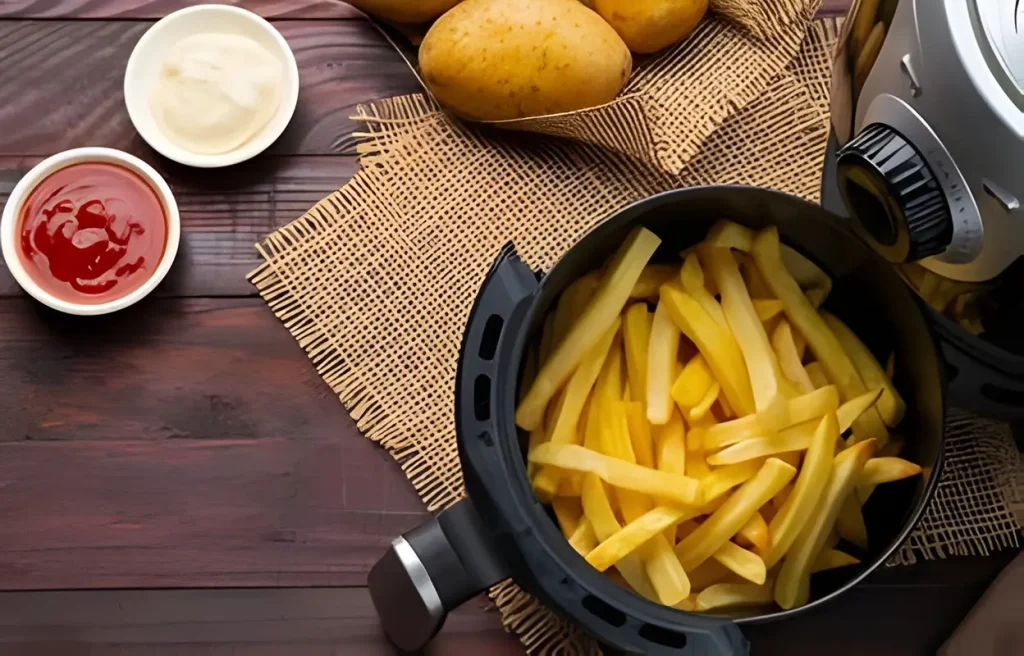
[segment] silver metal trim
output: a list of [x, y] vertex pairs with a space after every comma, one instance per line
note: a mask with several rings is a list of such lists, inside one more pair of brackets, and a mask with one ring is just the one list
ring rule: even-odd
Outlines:
[[391, 545], [422, 599], [431, 617], [440, 620], [445, 616], [444, 607], [425, 567], [413, 548], [403, 537], [400, 536], [394, 540]]

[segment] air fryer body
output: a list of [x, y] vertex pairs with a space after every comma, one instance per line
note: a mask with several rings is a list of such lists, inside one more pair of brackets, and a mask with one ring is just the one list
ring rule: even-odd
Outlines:
[[[1024, 196], [1024, 33], [1024, 4], [1016, 0], [858, 0], [844, 25], [836, 53], [832, 85], [832, 126], [841, 166], [846, 153], [855, 168], [862, 167], [871, 172], [895, 199], [891, 208], [900, 221], [904, 214], [922, 224], [910, 227], [909, 240], [921, 240], [919, 253], [921, 265], [946, 278], [971, 282], [991, 280], [1008, 268], [1024, 251], [1024, 212], [1019, 205]], [[869, 242], [890, 241], [892, 236], [858, 220], [862, 234]], [[826, 188], [823, 197], [829, 209], [836, 209], [835, 190]], [[863, 138], [872, 125], [884, 126], [883, 134], [873, 140]], [[847, 213], [857, 218], [858, 210], [843, 193]]]

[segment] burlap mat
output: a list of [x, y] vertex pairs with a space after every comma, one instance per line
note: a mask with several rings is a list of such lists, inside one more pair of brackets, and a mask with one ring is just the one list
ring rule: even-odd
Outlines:
[[[470, 126], [452, 119], [421, 94], [385, 100], [358, 110], [366, 128], [361, 148], [363, 169], [346, 185], [256, 246], [266, 262], [249, 277], [302, 347], [368, 437], [382, 444], [396, 459], [431, 511], [443, 509], [464, 495], [453, 421], [454, 379], [461, 334], [478, 287], [496, 252], [510, 239], [532, 267], [545, 270], [593, 224], [629, 202], [669, 188], [712, 183], [741, 183], [771, 187], [816, 200], [827, 134], [830, 51], [837, 37], [835, 22], [809, 20], [818, 6], [815, 0], [719, 0], [719, 11], [692, 38], [637, 70], [614, 122], [583, 111], [537, 129], [574, 137], [570, 140]], [[964, 553], [982, 554], [1017, 542], [1018, 527], [1007, 508], [1018, 455], [1004, 426], [956, 415], [951, 418], [947, 466], [935, 501], [896, 562]], [[517, 634], [531, 653], [589, 653], [598, 647], [577, 628], [567, 625], [507, 580], [490, 591], [508, 628]]]

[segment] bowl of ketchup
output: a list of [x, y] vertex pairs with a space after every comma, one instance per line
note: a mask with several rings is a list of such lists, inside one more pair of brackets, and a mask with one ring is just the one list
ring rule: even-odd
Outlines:
[[109, 313], [131, 305], [147, 295], [166, 276], [176, 254], [180, 237], [180, 223], [177, 207], [169, 186], [152, 167], [132, 155], [110, 148], [78, 148], [54, 155], [34, 167], [19, 181], [6, 204], [0, 224], [0, 243], [9, 270], [24, 290], [44, 304], [69, 314], [92, 315]]

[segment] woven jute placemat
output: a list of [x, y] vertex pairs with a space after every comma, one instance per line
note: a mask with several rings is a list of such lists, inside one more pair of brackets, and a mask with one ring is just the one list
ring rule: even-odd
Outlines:
[[[361, 171], [347, 184], [256, 246], [265, 261], [249, 278], [348, 409], [365, 435], [383, 445], [395, 458], [431, 511], [443, 509], [464, 496], [454, 425], [454, 381], [462, 332], [480, 282], [500, 247], [511, 239], [528, 264], [545, 271], [591, 226], [627, 203], [670, 188], [716, 183], [739, 183], [771, 187], [816, 200], [828, 130], [830, 53], [839, 29], [834, 21], [812, 21], [816, 0], [719, 0], [716, 13], [687, 41], [639, 67], [623, 99], [645, 103], [609, 122], [585, 111], [561, 117], [557, 128], [522, 126], [545, 134], [511, 134], [495, 127], [466, 125], [450, 117], [423, 94], [389, 99], [358, 109], [364, 125]], [[947, 463], [934, 504], [893, 563], [958, 554], [982, 554], [1017, 542], [1018, 527], [1008, 506], [1016, 497], [1017, 452], [1005, 425], [954, 413], [948, 427]], [[532, 653], [591, 653], [599, 649], [590, 638], [538, 604], [509, 580], [490, 590], [505, 623]], [[732, 82], [716, 86], [716, 72]]]

